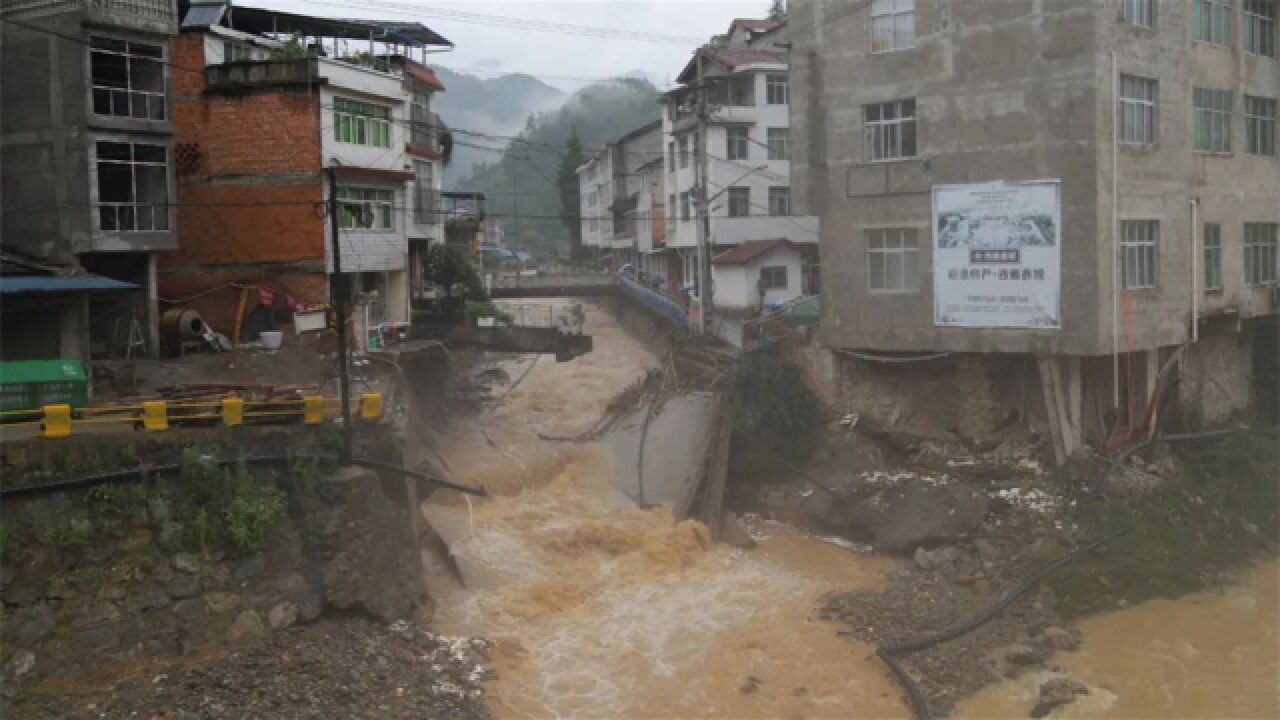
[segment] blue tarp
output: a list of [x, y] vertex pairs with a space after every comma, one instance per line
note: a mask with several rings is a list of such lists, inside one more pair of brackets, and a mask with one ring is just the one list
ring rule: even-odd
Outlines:
[[0, 294], [7, 295], [45, 293], [72, 293], [131, 290], [137, 289], [138, 285], [105, 277], [92, 275], [80, 276], [28, 276], [0, 275]]

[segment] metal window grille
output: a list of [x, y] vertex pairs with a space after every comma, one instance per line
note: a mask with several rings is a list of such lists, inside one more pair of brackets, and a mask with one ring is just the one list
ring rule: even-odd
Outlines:
[[786, 266], [766, 266], [760, 268], [760, 279], [759, 286], [762, 291], [775, 290], [785, 290], [788, 286], [788, 275]]
[[166, 119], [167, 103], [164, 51], [163, 46], [98, 37], [91, 37], [90, 44], [91, 85], [93, 110], [96, 114], [152, 120]]
[[414, 210], [416, 222], [422, 224], [430, 224], [435, 222], [439, 216], [439, 194], [434, 185], [434, 176], [431, 164], [426, 162], [415, 162], [415, 199]]
[[389, 189], [354, 187], [338, 187], [339, 222], [340, 228], [382, 231], [389, 231], [395, 228], [393, 217], [394, 192]]
[[883, 52], [910, 48], [914, 46], [915, 34], [915, 0], [872, 0], [871, 7], [871, 52]]
[[1156, 133], [1157, 80], [1123, 75], [1120, 78], [1120, 131], [1121, 141], [1126, 143], [1147, 145], [1155, 143]]
[[1234, 99], [1232, 91], [1203, 88], [1193, 88], [1193, 123], [1194, 149], [1199, 152], [1226, 153], [1231, 152], [1231, 122], [1233, 111]]
[[1155, 288], [1157, 280], [1157, 266], [1158, 220], [1127, 220], [1121, 222], [1121, 231], [1122, 275], [1125, 289]]
[[678, 142], [679, 152], [679, 164], [680, 168], [689, 168], [689, 152], [688, 135], [680, 138]]
[[916, 123], [914, 99], [864, 105], [864, 156], [866, 160], [873, 161], [913, 157], [916, 153]]
[[1155, 26], [1156, 16], [1156, 0], [1121, 0], [1123, 20], [1130, 25], [1149, 28]]
[[339, 142], [385, 148], [390, 148], [390, 108], [343, 98], [335, 98], [333, 111], [334, 139]]
[[1232, 4], [1231, 0], [1193, 0], [1193, 14], [1192, 18], [1193, 36], [1196, 40], [1227, 46], [1231, 45], [1231, 16]]
[[791, 215], [791, 187], [769, 187], [769, 214], [772, 216], [787, 216]]
[[731, 126], [726, 128], [726, 156], [728, 160], [744, 160], [748, 158], [748, 128], [745, 126]]
[[893, 229], [874, 229], [866, 231], [869, 290], [876, 292], [916, 292], [920, 286], [919, 249], [916, 228], [897, 228]]
[[772, 105], [785, 105], [789, 104], [789, 79], [787, 75], [770, 73], [766, 75], [766, 103]]
[[168, 151], [164, 146], [138, 143], [103, 141], [95, 144], [98, 194], [98, 225], [100, 230], [110, 232], [163, 232], [170, 230], [169, 180]]
[[1277, 56], [1277, 5], [1277, 0], [1246, 0], [1243, 7], [1243, 45], [1246, 52], [1273, 58]]
[[1251, 286], [1273, 284], [1277, 282], [1277, 248], [1280, 237], [1280, 223], [1244, 223], [1244, 264], [1245, 284]]
[[728, 189], [728, 213], [729, 217], [746, 217], [750, 215], [750, 188], [746, 187], [733, 187]]
[[1277, 99], [1256, 97], [1245, 95], [1243, 112], [1244, 118], [1245, 152], [1249, 154], [1271, 156], [1276, 156], [1277, 114]]
[[1206, 223], [1203, 227], [1202, 243], [1203, 247], [1204, 287], [1206, 291], [1222, 290], [1222, 256], [1221, 225], [1217, 223]]
[[768, 160], [789, 160], [789, 128], [767, 128], [766, 133], [766, 144], [768, 148]]

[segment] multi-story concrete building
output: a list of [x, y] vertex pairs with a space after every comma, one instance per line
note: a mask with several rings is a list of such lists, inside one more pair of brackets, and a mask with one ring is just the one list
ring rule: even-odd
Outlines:
[[660, 122], [655, 120], [605, 144], [578, 169], [583, 246], [599, 256], [611, 256], [615, 266], [639, 262], [639, 244], [652, 247], [651, 228], [652, 172], [645, 172], [662, 158]]
[[222, 289], [259, 285], [307, 306], [327, 303], [334, 264], [330, 223], [324, 208], [336, 183], [341, 271], [370, 308], [369, 322], [406, 321], [416, 270], [428, 243], [445, 241], [439, 197], [442, 123], [430, 107], [433, 93], [444, 90], [432, 70], [411, 56], [429, 46], [448, 46], [448, 41], [421, 24], [311, 17], [213, 1], [191, 4], [173, 47], [174, 64], [183, 68], [173, 81], [185, 98], [175, 109], [180, 241], [178, 251], [165, 256], [159, 282], [168, 298], [189, 298], [214, 328], [229, 335], [239, 327], [238, 341], [255, 339], [261, 322], [286, 322], [289, 314], [267, 311], [247, 318]]
[[[808, 245], [818, 242], [817, 218], [798, 214], [792, 204], [791, 172], [790, 101], [792, 84], [788, 72], [786, 24], [774, 20], [734, 20], [725, 36], [697, 51], [677, 77], [678, 87], [663, 96], [662, 130], [666, 163], [665, 185], [667, 214], [665, 252], [670, 279], [678, 287], [692, 287], [692, 311], [698, 314], [701, 306], [700, 271], [714, 277], [711, 257], [746, 242], [784, 239]], [[703, 210], [703, 187], [706, 195], [706, 238], [700, 252], [698, 222]]]
[[5, 317], [5, 354], [57, 355], [89, 359], [91, 344], [103, 352], [126, 345], [130, 353], [157, 350], [155, 254], [176, 247], [172, 150], [173, 116], [167, 41], [178, 31], [175, 0], [7, 0], [0, 7], [0, 214], [0, 242], [26, 257], [46, 260], [75, 274], [93, 273], [123, 281], [141, 289], [124, 295], [89, 296], [69, 284], [40, 311]]
[[1039, 366], [1048, 397], [1058, 390], [1068, 452], [1086, 432], [1080, 406], [1115, 410], [1122, 425], [1139, 425], [1164, 357], [1184, 343], [1182, 394], [1212, 420], [1244, 405], [1252, 395], [1247, 347], [1254, 325], [1277, 312], [1277, 230], [1280, 226], [1280, 177], [1276, 125], [1280, 78], [1275, 0], [1095, 0], [1087, 2], [888, 0], [854, 3], [795, 0], [790, 7], [792, 122], [795, 201], [822, 218], [822, 339], [833, 348], [899, 352], [1013, 354], [1057, 359]]

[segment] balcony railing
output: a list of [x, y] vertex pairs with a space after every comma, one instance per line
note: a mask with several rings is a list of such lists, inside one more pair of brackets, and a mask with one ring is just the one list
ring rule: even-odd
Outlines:
[[128, 203], [99, 203], [99, 228], [105, 232], [166, 232], [170, 229], [169, 214], [169, 204]]
[[131, 15], [156, 20], [170, 22], [177, 22], [176, 3], [171, 0], [86, 0], [87, 6], [92, 10], [111, 16]]
[[299, 58], [262, 61], [233, 62], [206, 66], [205, 71], [206, 86], [211, 90], [230, 90], [259, 86], [298, 85], [316, 81], [318, 74], [317, 60], [313, 58]]

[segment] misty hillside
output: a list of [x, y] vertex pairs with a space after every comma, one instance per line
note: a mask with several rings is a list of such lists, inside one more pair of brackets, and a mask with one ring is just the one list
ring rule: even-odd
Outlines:
[[[497, 135], [514, 135], [524, 128], [527, 116], [559, 107], [565, 98], [565, 93], [528, 75], [513, 74], [487, 79], [436, 66], [435, 71], [447, 90], [435, 96], [436, 110], [447, 125], [460, 131], [455, 137], [466, 141], [469, 137], [466, 132], [491, 133]], [[452, 159], [445, 171], [444, 182], [450, 187], [458, 178], [468, 175], [476, 163], [493, 159], [491, 154], [460, 144], [455, 146]]]
[[[542, 254], [553, 249], [562, 253], [568, 250], [568, 234], [559, 217], [560, 208], [556, 179], [557, 170], [570, 137], [576, 131], [586, 154], [591, 154], [606, 142], [659, 118], [658, 91], [645, 79], [626, 78], [592, 85], [575, 93], [559, 109], [529, 117], [517, 140], [512, 141], [502, 154], [488, 153], [489, 161], [476, 167], [474, 173], [454, 183], [452, 189], [485, 192], [489, 214], [502, 218], [509, 243]], [[471, 141], [467, 137], [455, 136], [456, 140]], [[518, 234], [519, 240], [514, 243], [509, 241]]]

